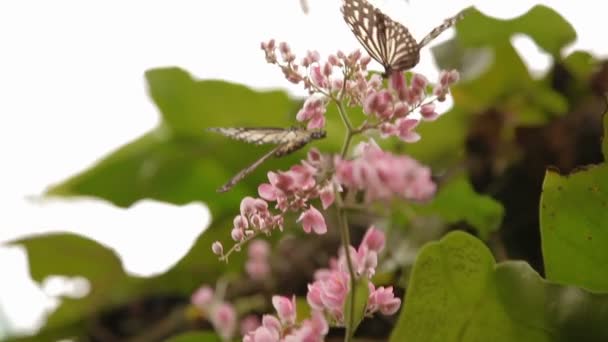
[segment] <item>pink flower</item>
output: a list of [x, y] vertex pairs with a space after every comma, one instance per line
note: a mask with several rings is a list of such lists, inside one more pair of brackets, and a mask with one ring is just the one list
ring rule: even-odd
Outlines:
[[328, 333], [329, 329], [327, 322], [320, 311], [313, 311], [311, 319], [307, 319], [301, 324], [300, 328], [293, 331], [285, 337], [284, 342], [321, 342], [324, 340], [324, 336]]
[[343, 271], [334, 271], [330, 273], [329, 277], [321, 282], [321, 299], [325, 307], [333, 313], [342, 316], [346, 296], [349, 290], [349, 277], [347, 273]]
[[315, 65], [311, 67], [311, 78], [314, 85], [320, 88], [326, 88], [328, 85], [328, 80], [327, 78], [323, 73], [320, 65]]
[[380, 287], [374, 290], [372, 285], [370, 282], [370, 293], [368, 303], [367, 312], [372, 313], [378, 311], [385, 315], [391, 315], [397, 312], [399, 308], [401, 303], [400, 299], [394, 297], [393, 288], [391, 287], [383, 288], [385, 287]]
[[414, 119], [401, 118], [396, 121], [396, 132], [400, 139], [406, 142], [411, 143], [416, 142], [420, 140], [420, 135], [413, 130], [418, 125], [419, 121]]
[[295, 294], [291, 299], [281, 296], [273, 296], [272, 299], [273, 306], [277, 312], [278, 316], [280, 320], [283, 324], [291, 325], [295, 323], [296, 315], [296, 309]]
[[384, 249], [385, 243], [385, 237], [384, 233], [380, 230], [376, 229], [374, 226], [370, 226], [363, 238], [360, 246], [366, 246], [370, 250], [377, 252], [379, 252]]
[[254, 331], [259, 327], [262, 325], [258, 316], [252, 314], [247, 316], [241, 320], [240, 325], [240, 329], [241, 335], [245, 335], [249, 333], [250, 332]]
[[248, 223], [248, 221], [246, 217], [242, 215], [237, 215], [234, 220], [233, 223], [234, 228], [237, 229], [243, 230], [249, 228]]
[[270, 253], [270, 246], [268, 242], [264, 240], [258, 239], [254, 240], [250, 244], [248, 249], [249, 257], [253, 259], [263, 259], [263, 260], [267, 259]]
[[426, 104], [422, 106], [421, 105], [420, 111], [422, 118], [427, 121], [434, 121], [439, 115], [435, 110], [435, 104], [431, 103], [430, 104]]
[[236, 227], [231, 230], [231, 236], [233, 240], [238, 242], [243, 240], [245, 236], [244, 230], [240, 228], [236, 228]]
[[221, 243], [222, 242], [216, 241], [212, 244], [212, 250], [214, 254], [218, 255], [222, 255], [223, 253], [223, 247]]
[[254, 331], [249, 333], [243, 337], [243, 342], [280, 342], [280, 337], [278, 331], [272, 330], [264, 326], [260, 326]]
[[392, 72], [389, 78], [389, 84], [391, 89], [398, 93], [406, 88], [406, 81], [404, 76], [403, 73], [399, 72]]
[[314, 206], [310, 206], [310, 208], [302, 213], [296, 222], [302, 222], [303, 228], [306, 233], [310, 233], [312, 231], [319, 235], [327, 233], [327, 227], [323, 216]]
[[234, 335], [236, 328], [236, 312], [232, 305], [226, 303], [222, 303], [212, 312], [211, 316], [211, 320], [215, 328], [219, 335], [226, 339], [230, 339]]
[[245, 264], [245, 269], [250, 278], [256, 280], [262, 280], [267, 277], [270, 272], [270, 266], [267, 260], [249, 259]]
[[316, 281], [312, 284], [308, 284], [307, 301], [307, 302], [311, 307], [312, 308], [316, 310], [321, 310], [324, 308], [324, 304], [321, 297], [321, 293], [322, 291], [321, 286], [321, 282]]
[[275, 316], [271, 315], [264, 315], [262, 318], [262, 325], [266, 328], [277, 333], [277, 337], [280, 332], [282, 328], [281, 329], [281, 324], [280, 322]]
[[191, 298], [191, 303], [200, 309], [205, 309], [213, 302], [214, 292], [212, 288], [206, 285], [203, 285], [194, 292]]
[[334, 191], [333, 186], [329, 185], [321, 189], [320, 193], [320, 197], [322, 204], [323, 209], [325, 210], [332, 205], [335, 199], [335, 195]]
[[418, 201], [424, 201], [432, 196], [436, 187], [431, 178], [430, 170], [413, 159], [406, 156], [396, 156], [390, 153], [382, 151], [377, 145], [370, 143], [361, 145], [354, 150], [361, 151], [361, 155], [353, 160], [344, 160], [336, 157], [335, 164], [337, 181], [342, 185], [349, 188], [364, 191], [366, 201], [381, 199], [389, 199], [396, 196]]

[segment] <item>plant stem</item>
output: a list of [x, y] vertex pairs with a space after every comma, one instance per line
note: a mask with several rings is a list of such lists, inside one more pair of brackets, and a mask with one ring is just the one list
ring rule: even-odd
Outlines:
[[[355, 274], [349, 249], [351, 243], [348, 222], [344, 208], [344, 204], [340, 193], [336, 193], [336, 206], [338, 222], [340, 229], [342, 243], [349, 273], [350, 283], [349, 299], [350, 305], [344, 309], [348, 311], [345, 316], [349, 320], [344, 324], [346, 325], [345, 342], [350, 342], [354, 333], [354, 312], [356, 296], [356, 290], [355, 292], [356, 283]], [[338, 99], [334, 98], [341, 118], [347, 130], [342, 148], [341, 155], [344, 159], [348, 151], [353, 135], [357, 133], [354, 129], [347, 114], [342, 101], [343, 95]]]
[[341, 100], [335, 99], [340, 116], [347, 130], [342, 148], [341, 155], [343, 158], [345, 157], [351, 142], [352, 136], [356, 133], [349, 119], [343, 104]]
[[349, 342], [354, 334], [354, 312], [356, 296], [355, 286], [356, 286], [355, 272], [353, 267], [349, 249], [350, 243], [350, 234], [347, 219], [344, 210], [339, 206], [337, 206], [338, 225], [340, 226], [341, 238], [344, 249], [350, 281], [350, 289], [349, 293], [350, 299], [350, 305], [344, 309], [349, 311], [345, 316], [348, 317], [348, 322], [345, 322], [346, 325], [345, 342]]

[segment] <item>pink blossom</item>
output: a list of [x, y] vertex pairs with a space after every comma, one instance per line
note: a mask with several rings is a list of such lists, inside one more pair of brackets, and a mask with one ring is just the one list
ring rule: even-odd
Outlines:
[[411, 86], [413, 89], [417, 89], [424, 90], [428, 83], [428, 80], [423, 75], [415, 73], [411, 81]]
[[401, 302], [400, 298], [395, 298], [392, 287], [386, 287], [388, 288], [380, 287], [375, 290], [370, 282], [370, 293], [368, 303], [367, 312], [372, 313], [379, 311], [385, 315], [392, 315], [397, 312], [400, 306]]
[[435, 111], [435, 105], [434, 103], [430, 103], [424, 105], [420, 107], [420, 112], [423, 119], [427, 121], [433, 121], [438, 118], [439, 114]]
[[245, 264], [245, 269], [250, 278], [256, 280], [262, 280], [266, 278], [270, 273], [270, 266], [267, 260], [253, 259], [248, 259]]
[[281, 296], [273, 296], [272, 299], [273, 306], [277, 312], [279, 318], [282, 323], [290, 325], [295, 323], [296, 315], [296, 309], [295, 294], [291, 299]]
[[219, 335], [226, 339], [230, 339], [234, 335], [236, 328], [236, 312], [233, 306], [227, 303], [222, 303], [212, 312], [211, 316], [211, 320], [215, 328]]
[[255, 330], [262, 325], [258, 316], [252, 314], [247, 316], [241, 320], [240, 325], [240, 329], [241, 335], [245, 335]]
[[244, 229], [235, 227], [231, 231], [231, 238], [235, 241], [242, 241], [245, 237]]
[[260, 239], [256, 239], [249, 244], [248, 251], [249, 258], [254, 259], [265, 260], [269, 257], [270, 251], [270, 246], [268, 242]]
[[196, 290], [193, 294], [191, 298], [191, 303], [200, 309], [204, 309], [212, 303], [214, 295], [214, 292], [212, 288], [206, 285], [203, 285]]
[[402, 141], [410, 143], [416, 142], [420, 140], [420, 135], [413, 130], [418, 125], [419, 121], [414, 119], [401, 118], [396, 121], [396, 133]]
[[306, 233], [310, 233], [312, 231], [319, 235], [327, 233], [327, 227], [323, 216], [314, 206], [310, 206], [310, 208], [302, 213], [296, 222], [302, 222], [303, 228]]
[[308, 290], [306, 298], [307, 298], [307, 302], [311, 307], [312, 308], [316, 310], [321, 310], [324, 308], [324, 304], [322, 300], [321, 295], [322, 290], [321, 287], [321, 283], [317, 281], [312, 284], [308, 284]]
[[237, 215], [234, 220], [233, 223], [234, 228], [237, 229], [243, 230], [249, 228], [248, 221], [246, 217], [242, 215]]
[[372, 225], [366, 232], [363, 238], [360, 246], [366, 246], [370, 250], [374, 251], [379, 252], [384, 249], [385, 243], [385, 234], [381, 230], [377, 229]]
[[396, 156], [388, 152], [382, 151], [376, 144], [363, 144], [361, 156], [353, 160], [344, 160], [337, 158], [335, 162], [336, 166], [336, 177], [339, 183], [348, 188], [364, 191], [366, 201], [381, 199], [389, 199], [395, 196], [418, 201], [426, 200], [434, 194], [435, 186], [431, 178], [430, 170], [408, 156]]
[[329, 185], [321, 189], [320, 193], [320, 197], [322, 204], [323, 209], [325, 210], [332, 205], [335, 199], [335, 193], [333, 187], [334, 186]]
[[319, 88], [326, 88], [328, 85], [328, 80], [327, 78], [323, 73], [320, 65], [315, 65], [311, 67], [311, 79], [313, 84]]
[[275, 316], [271, 315], [264, 315], [262, 318], [262, 325], [268, 329], [272, 331], [275, 331], [278, 335], [281, 330], [281, 324], [279, 320]]
[[400, 92], [406, 89], [407, 85], [406, 86], [406, 81], [404, 76], [403, 73], [399, 72], [394, 72], [390, 75], [389, 80], [389, 84], [392, 90], [393, 89], [397, 94]]
[[223, 253], [223, 246], [220, 241], [215, 241], [212, 245], [212, 250], [214, 254], [218, 255], [222, 255]]
[[280, 337], [278, 331], [272, 330], [264, 326], [261, 326], [256, 329], [243, 337], [243, 342], [280, 342]]
[[322, 313], [318, 311], [313, 311], [311, 318], [306, 320], [301, 324], [300, 328], [293, 331], [285, 337], [284, 342], [322, 342], [329, 329], [327, 322], [324, 317]]

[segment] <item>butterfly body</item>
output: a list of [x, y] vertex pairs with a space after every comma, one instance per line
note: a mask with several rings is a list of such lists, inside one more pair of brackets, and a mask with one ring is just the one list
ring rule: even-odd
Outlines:
[[405, 26], [395, 21], [365, 0], [344, 0], [341, 10], [345, 21], [355, 36], [371, 57], [381, 64], [385, 70], [382, 76], [387, 77], [393, 72], [401, 72], [412, 68], [419, 63], [421, 49], [444, 31], [452, 26], [463, 17], [461, 13], [445, 20], [443, 24], [435, 28], [418, 43]]
[[308, 130], [295, 127], [288, 128], [264, 127], [236, 127], [224, 128], [219, 127], [215, 128], [208, 128], [208, 130], [219, 133], [233, 139], [257, 145], [268, 144], [278, 145], [253, 163], [253, 164], [242, 170], [217, 191], [222, 192], [227, 191], [271, 156], [280, 157], [290, 154], [298, 150], [313, 140], [321, 139], [326, 136], [326, 132], [321, 130]]

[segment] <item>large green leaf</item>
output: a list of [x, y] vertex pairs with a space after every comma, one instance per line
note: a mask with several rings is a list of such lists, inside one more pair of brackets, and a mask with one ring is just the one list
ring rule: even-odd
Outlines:
[[438, 215], [445, 221], [449, 223], [457, 223], [461, 221], [465, 221], [478, 231], [480, 235], [483, 239], [487, 239], [491, 233], [497, 230], [500, 226], [504, 213], [504, 209], [500, 203], [488, 196], [477, 194], [465, 176], [459, 176], [448, 183], [441, 189], [430, 204], [417, 206], [417, 211], [422, 214], [431, 215]]
[[608, 208], [608, 164], [601, 164], [563, 177], [554, 171], [548, 171], [545, 176], [541, 201], [540, 219], [543, 256], [547, 278], [554, 281], [585, 287], [597, 291], [608, 291], [608, 271], [606, 267], [608, 263]]
[[229, 233], [233, 215], [228, 214], [223, 217], [218, 217], [208, 229], [200, 236], [187, 254], [172, 268], [163, 274], [149, 278], [139, 278], [126, 275], [119, 259], [113, 251], [92, 240], [72, 234], [55, 234], [36, 236], [12, 242], [24, 247], [28, 255], [31, 277], [39, 283], [49, 276], [56, 275], [85, 277], [90, 282], [91, 292], [83, 298], [63, 298], [60, 306], [49, 316], [45, 325], [40, 332], [33, 337], [23, 339], [23, 341], [46, 339], [56, 340], [79, 334], [85, 330], [87, 321], [105, 310], [121, 307], [142, 297], [161, 294], [179, 295], [188, 298], [192, 292], [202, 284], [214, 286], [215, 282], [221, 275], [231, 273], [237, 274], [243, 271], [244, 253], [235, 253], [228, 264], [219, 261], [217, 256], [213, 254], [210, 247], [213, 242], [218, 240], [228, 247], [232, 244]]
[[540, 48], [557, 57], [561, 49], [576, 39], [576, 33], [573, 27], [559, 14], [551, 8], [541, 5], [536, 5], [526, 13], [519, 17], [507, 20], [496, 19], [485, 15], [475, 9], [468, 10], [464, 20], [460, 21], [457, 27], [459, 40], [466, 46], [475, 47], [503, 43], [509, 41], [514, 34], [521, 33], [528, 35]]
[[424, 247], [418, 256], [413, 270], [403, 309], [397, 325], [391, 336], [391, 341], [492, 341], [496, 342], [527, 341], [604, 341], [608, 339], [608, 327], [604, 324], [608, 317], [608, 295], [594, 294], [572, 286], [562, 286], [545, 281], [525, 262], [507, 262], [496, 265], [490, 251], [477, 239], [463, 232], [452, 232], [440, 241], [431, 243]]
[[[48, 194], [64, 196], [85, 195], [104, 198], [120, 206], [128, 206], [141, 199], [148, 198], [179, 204], [195, 201], [205, 202], [214, 214], [232, 208], [243, 196], [256, 194], [257, 185], [266, 180], [264, 169], [286, 169], [304, 156], [304, 151], [280, 159], [272, 158], [228, 193], [217, 195], [216, 190], [233, 175], [256, 160], [271, 147], [260, 147], [232, 140], [213, 132], [205, 131], [206, 127], [221, 126], [267, 126], [288, 127], [294, 124], [295, 113], [301, 104], [300, 100], [291, 100], [284, 91], [255, 91], [242, 85], [219, 81], [197, 81], [184, 71], [176, 68], [150, 70], [146, 73], [150, 94], [160, 110], [163, 119], [160, 126], [104, 158], [91, 168], [49, 189]], [[335, 108], [330, 106], [327, 113], [327, 128], [330, 133], [318, 146], [337, 149], [342, 140], [343, 134]]]
[[23, 246], [28, 256], [30, 273], [31, 277], [38, 283], [43, 282], [47, 277], [57, 275], [71, 277], [80, 276], [86, 278], [90, 285], [90, 291], [85, 297], [77, 299], [71, 298], [63, 298], [62, 303], [48, 318], [45, 326], [37, 337], [46, 336], [55, 338], [66, 337], [82, 329], [81, 325], [85, 317], [92, 315], [102, 310], [124, 302], [128, 299], [133, 289], [141, 283], [141, 279], [129, 276], [124, 271], [120, 260], [112, 250], [94, 241], [81, 236], [65, 233], [57, 233], [30, 237], [15, 241], [10, 244]]

